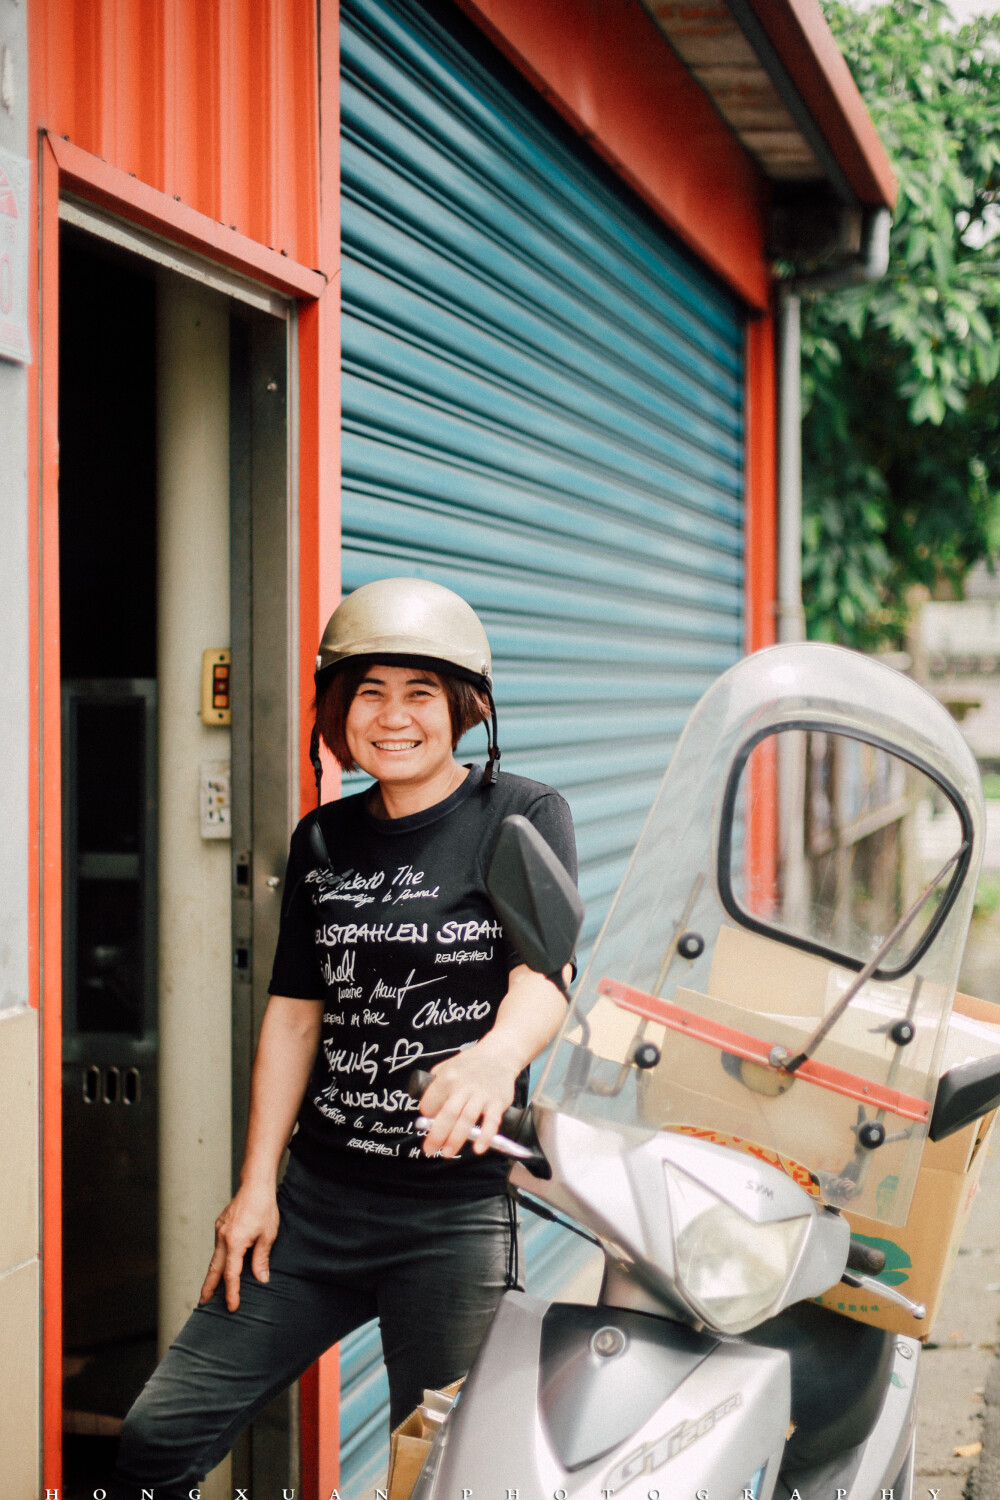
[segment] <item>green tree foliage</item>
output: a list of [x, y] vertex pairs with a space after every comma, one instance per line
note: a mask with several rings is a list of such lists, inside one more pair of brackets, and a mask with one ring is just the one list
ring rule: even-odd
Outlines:
[[887, 277], [865, 288], [814, 296], [803, 303], [804, 596], [810, 636], [870, 648], [899, 640], [905, 624], [907, 591], [913, 583], [960, 586], [966, 569], [979, 558], [997, 559], [1000, 547], [1000, 16], [980, 18], [958, 29], [942, 0], [890, 0], [864, 8], [826, 0], [825, 12], [900, 179]]

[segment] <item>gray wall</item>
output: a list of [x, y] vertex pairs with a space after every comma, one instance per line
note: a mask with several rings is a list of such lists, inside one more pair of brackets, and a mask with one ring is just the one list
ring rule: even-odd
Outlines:
[[[28, 673], [28, 563], [29, 489], [27, 469], [27, 391], [37, 369], [0, 359], [0, 940], [0, 1182], [4, 1183], [5, 1205], [0, 1230], [0, 1347], [9, 1352], [0, 1366], [0, 1446], [5, 1500], [35, 1500], [40, 1486], [40, 1414], [38, 1156], [38, 1057], [36, 1013], [28, 1008], [28, 720], [30, 687]], [[21, 0], [0, 0], [0, 148], [21, 157], [29, 156], [26, 4]]]
[[[0, 358], [0, 829], [4, 830], [0, 843], [0, 1012], [27, 1003], [27, 848], [28, 733], [27, 384], [31, 368]], [[28, 156], [26, 5], [15, 0], [0, 0], [0, 148], [24, 156]]]

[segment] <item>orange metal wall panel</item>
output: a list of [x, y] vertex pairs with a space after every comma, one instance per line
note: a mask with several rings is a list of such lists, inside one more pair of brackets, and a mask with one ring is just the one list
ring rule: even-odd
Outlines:
[[[320, 262], [332, 280], [328, 292], [316, 302], [300, 304], [299, 330], [300, 406], [300, 477], [299, 546], [301, 559], [299, 604], [300, 810], [304, 815], [314, 804], [314, 783], [307, 750], [311, 738], [314, 654], [321, 629], [341, 598], [340, 417], [340, 213], [339, 0], [319, 0], [320, 159], [321, 163]], [[339, 1425], [340, 1368], [339, 1345], [326, 1352], [302, 1377], [300, 1447], [303, 1500], [327, 1500], [339, 1483]], [[339, 767], [327, 764], [322, 788], [327, 801], [339, 795]]]
[[764, 311], [769, 302], [771, 273], [765, 242], [769, 185], [637, 0], [455, 0], [561, 114], [707, 265], [750, 305]]
[[[339, 390], [338, 291], [307, 268], [321, 268], [329, 284], [338, 276], [337, 0], [154, 0], [28, 0], [30, 120], [49, 135], [40, 142], [38, 190], [41, 254], [32, 255], [31, 309], [42, 323], [28, 415], [35, 505], [32, 611], [33, 674], [41, 686], [30, 729], [40, 776], [32, 791], [32, 863], [36, 896], [29, 913], [34, 961], [32, 1000], [43, 1009], [43, 1357], [45, 1486], [61, 1484], [60, 856], [58, 544], [58, 197], [60, 190], [80, 193], [102, 206], [301, 299], [304, 333], [298, 380], [306, 430], [301, 433], [299, 489], [304, 543], [300, 588], [303, 685], [311, 688], [309, 670], [328, 600], [339, 597]], [[331, 1350], [313, 1377], [322, 1434], [336, 1433], [337, 1354]], [[315, 1435], [302, 1456], [321, 1484], [336, 1473], [336, 1448]], [[320, 131], [319, 27], [324, 26], [324, 130]], [[320, 150], [325, 151], [326, 215], [320, 216]]]
[[32, 0], [33, 87], [37, 126], [50, 130], [171, 197], [307, 266], [319, 266], [319, 141], [317, 7], [313, 0]]

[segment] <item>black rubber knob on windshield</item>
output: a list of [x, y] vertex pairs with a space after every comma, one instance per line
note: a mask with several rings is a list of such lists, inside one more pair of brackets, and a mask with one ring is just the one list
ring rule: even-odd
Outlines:
[[687, 960], [692, 961], [700, 957], [704, 950], [705, 946], [704, 938], [699, 933], [692, 931], [685, 931], [678, 940], [677, 950], [681, 957]]
[[884, 1124], [878, 1121], [870, 1120], [863, 1123], [857, 1128], [857, 1140], [862, 1147], [868, 1150], [878, 1149], [884, 1142], [887, 1134]]

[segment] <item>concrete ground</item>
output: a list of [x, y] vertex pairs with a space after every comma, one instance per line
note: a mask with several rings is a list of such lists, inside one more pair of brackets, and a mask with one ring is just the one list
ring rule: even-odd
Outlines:
[[[995, 1143], [990, 1150], [964, 1239], [921, 1361], [918, 1406], [917, 1469], [913, 1500], [923, 1500], [934, 1490], [940, 1490], [937, 1500], [999, 1500], [1000, 1484], [991, 1480], [989, 1488], [972, 1488], [977, 1477], [985, 1481], [988, 1469], [982, 1454], [955, 1452], [984, 1441], [987, 1390], [995, 1369], [1000, 1370], [997, 1355], [1000, 1337], [1000, 1151]], [[990, 1439], [995, 1448], [995, 1459], [1000, 1461], [1000, 1432]]]
[[[1000, 1500], [1000, 1207], [1000, 1139], [995, 1133], [962, 1246], [922, 1359], [918, 1405], [917, 1478], [913, 1500], [923, 1500], [930, 1490], [940, 1489], [938, 1500]], [[1000, 908], [974, 918], [960, 985], [965, 992], [1000, 1003]], [[982, 1443], [982, 1451], [961, 1455], [954, 1450]], [[999, 877], [992, 870], [980, 888]], [[1000, 812], [1000, 805], [993, 803], [990, 812]]]

